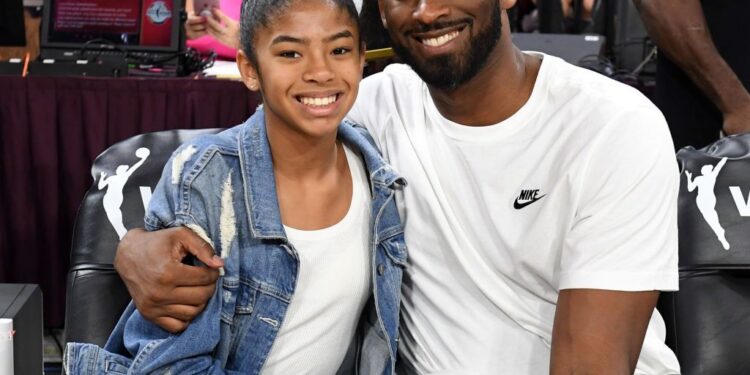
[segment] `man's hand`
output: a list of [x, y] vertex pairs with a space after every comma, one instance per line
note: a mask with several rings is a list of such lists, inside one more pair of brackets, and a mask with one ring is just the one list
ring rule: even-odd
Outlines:
[[724, 114], [723, 123], [723, 127], [724, 133], [728, 135], [748, 133], [750, 132], [750, 94], [748, 97], [747, 104], [731, 112]]
[[[133, 229], [126, 234], [118, 246], [114, 266], [122, 278], [137, 308], [143, 316], [171, 333], [177, 333], [183, 331], [192, 319], [204, 309], [208, 300], [212, 295], [219, 275], [218, 268], [223, 267], [223, 262], [209, 245], [190, 230], [185, 228], [172, 228], [148, 233], [142, 229]], [[187, 266], [181, 262], [190, 253], [209, 267]]]
[[240, 33], [238, 21], [234, 20], [219, 9], [214, 7], [211, 11], [212, 15], [211, 17], [206, 17], [206, 32], [222, 44], [231, 48], [236, 49], [240, 49], [240, 42], [239, 35]]
[[550, 375], [593, 374], [633, 374], [636, 366], [649, 322], [659, 295], [659, 291], [632, 292], [581, 289], [561, 290], [558, 300], [553, 329], [550, 371]]

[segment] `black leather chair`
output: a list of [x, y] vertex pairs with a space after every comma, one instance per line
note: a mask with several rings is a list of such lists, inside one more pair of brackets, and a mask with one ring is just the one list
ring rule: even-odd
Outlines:
[[198, 135], [218, 132], [222, 129], [199, 129], [195, 130], [171, 130], [139, 135], [113, 145], [96, 158], [92, 168], [93, 184], [87, 193], [79, 209], [75, 226], [67, 284], [65, 330], [65, 341], [91, 343], [103, 346], [122, 312], [130, 300], [130, 296], [113, 266], [113, 262], [117, 244], [127, 228], [143, 227], [144, 207], [161, 175], [164, 164], [179, 145]]
[[684, 374], [689, 375], [745, 375], [750, 374], [750, 274], [750, 204], [748, 194], [750, 190], [750, 134], [723, 139], [701, 150], [688, 147], [679, 151], [677, 155], [682, 172], [679, 200], [679, 242], [680, 292], [662, 294], [658, 310], [664, 315], [668, 333], [667, 343], [676, 352]]

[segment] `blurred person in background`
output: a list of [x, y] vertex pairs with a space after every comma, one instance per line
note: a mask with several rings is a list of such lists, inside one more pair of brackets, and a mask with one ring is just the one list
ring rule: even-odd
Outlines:
[[750, 52], [747, 41], [750, 36], [750, 24], [746, 21], [750, 14], [750, 1], [704, 0], [634, 0], [651, 38], [660, 49], [657, 73], [657, 80], [655, 101], [666, 117], [677, 149], [690, 145], [699, 149], [719, 139], [722, 131], [726, 136], [750, 131]]
[[[518, 7], [521, 12], [521, 32], [534, 32], [539, 31], [539, 19], [538, 0], [525, 0], [518, 2]], [[560, 0], [560, 7], [565, 24], [565, 28], [567, 32], [573, 31], [576, 22], [575, 5], [575, 0]], [[582, 24], [580, 28], [583, 31], [588, 31], [593, 19], [593, 15], [599, 2], [596, 0], [581, 0], [581, 19]]]
[[211, 16], [196, 14], [192, 0], [186, 0], [186, 10], [188, 17], [185, 23], [185, 28], [187, 40], [187, 46], [195, 49], [202, 54], [207, 54], [213, 51], [222, 59], [229, 60], [235, 60], [239, 43], [239, 21], [242, 0], [221, 0], [220, 7], [211, 9]]
[[[185, 23], [185, 28], [187, 39], [187, 46], [195, 49], [202, 54], [207, 54], [212, 51], [216, 53], [219, 58], [226, 60], [235, 60], [239, 44], [239, 22], [242, 0], [220, 0], [220, 8], [212, 8], [210, 17], [196, 13], [193, 4], [193, 0], [187, 0], [185, 5], [188, 17]], [[354, 0], [357, 11], [361, 11], [362, 0]]]

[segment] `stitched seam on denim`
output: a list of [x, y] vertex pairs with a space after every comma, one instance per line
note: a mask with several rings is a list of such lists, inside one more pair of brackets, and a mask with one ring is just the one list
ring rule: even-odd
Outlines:
[[113, 364], [117, 366], [111, 366], [114, 367], [128, 367], [116, 361], [108, 358], [105, 358], [104, 369], [108, 375], [110, 373], [123, 374], [123, 375], [127, 374], [127, 372], [117, 371], [112, 371], [110, 368], [110, 364]]
[[146, 229], [150, 231], [156, 230], [162, 228], [162, 227], [167, 227], [167, 223], [163, 226], [161, 224], [161, 220], [160, 220], [149, 211], [148, 210], [144, 216], [144, 224]]
[[192, 188], [192, 184], [196, 177], [200, 175], [210, 160], [217, 150], [214, 146], [210, 146], [205, 149], [187, 172], [183, 171], [180, 183], [180, 196], [179, 198], [180, 204], [177, 209], [177, 213], [186, 214], [190, 212], [191, 201], [190, 200], [190, 189]]
[[103, 349], [97, 347], [95, 351], [95, 355], [90, 357], [89, 358], [88, 369], [92, 374], [96, 372], [97, 368], [96, 367], [97, 362], [98, 364], [100, 354]]
[[240, 275], [240, 283], [245, 285], [252, 290], [260, 292], [264, 294], [278, 299], [286, 303], [290, 303], [291, 299], [291, 296], [286, 296], [286, 294], [276, 288], [273, 287], [266, 283], [255, 280], [251, 278]]
[[240, 292], [245, 292], [249, 295], [246, 301], [239, 301], [239, 295], [236, 310], [237, 315], [238, 314], [246, 315], [251, 314], [255, 311], [254, 306], [256, 302], [259, 291], [249, 287], [244, 288], [239, 288]]
[[273, 328], [278, 329], [280, 325], [280, 323], [278, 320], [266, 317], [258, 317], [259, 320], [264, 322], [272, 326]]
[[382, 318], [383, 316], [380, 304], [378, 301], [379, 299], [379, 290], [381, 290], [380, 285], [386, 281], [381, 277], [375, 277], [376, 273], [377, 254], [374, 254], [374, 260], [371, 266], [372, 270], [371, 271], [374, 278], [375, 276], [373, 291], [374, 302], [378, 325], [380, 331], [376, 331], [376, 333], [384, 335], [384, 337], [389, 353], [389, 359], [391, 359], [392, 365], [395, 361], [395, 353], [393, 348], [391, 344], [390, 335], [387, 331], [385, 327], [385, 323]]
[[371, 146], [380, 153], [380, 151], [374, 139], [367, 129], [367, 128], [363, 126], [348, 119], [344, 119], [342, 122], [345, 124], [349, 125], [353, 128], [359, 132], [359, 133], [369, 144]]
[[[251, 193], [250, 181], [248, 181], [250, 174], [250, 170], [247, 157], [250, 157], [249, 152], [246, 148], [242, 147], [245, 132], [255, 133], [248, 126], [242, 129], [241, 135], [237, 139], [238, 147], [242, 152], [239, 153], [239, 160], [240, 170], [242, 171], [241, 175], [243, 190], [244, 202], [246, 213], [249, 223], [249, 228], [254, 238], [258, 238], [258, 235], [255, 229], [255, 225], [254, 218], [252, 214], [252, 206], [253, 208]], [[252, 133], [250, 142], [252, 147], [253, 140]]]
[[375, 236], [372, 241], [376, 244], [382, 242], [381, 234], [378, 230], [381, 219], [385, 210], [388, 209], [388, 206], [395, 194], [395, 191], [390, 191], [390, 193], [386, 199], [385, 199], [383, 204], [378, 208], [378, 211], [373, 221], [373, 227], [376, 231]]
[[[404, 229], [400, 222], [399, 223], [387, 229], [383, 230], [379, 233], [379, 242], [382, 242], [387, 240], [393, 237], [404, 233]], [[391, 204], [389, 201], [387, 204]]]
[[[221, 303], [220, 314], [221, 319], [228, 324], [233, 324], [239, 296], [241, 283], [237, 277], [222, 277], [220, 291], [216, 291], [220, 294], [219, 298]], [[229, 292], [229, 302], [225, 301], [224, 296]]]
[[210, 145], [202, 152], [200, 156], [193, 164], [187, 172], [183, 171], [183, 175], [180, 186], [180, 205], [178, 209], [178, 213], [190, 213], [191, 205], [190, 193], [194, 182], [206, 169], [210, 164], [212, 159], [218, 154], [231, 157], [238, 158], [239, 156], [237, 153], [226, 150], [223, 147], [215, 145]]
[[156, 340], [148, 343], [140, 353], [134, 359], [132, 364], [131, 369], [134, 373], [139, 373], [138, 367], [144, 363], [148, 358], [148, 357], [160, 343], [166, 340], [161, 338], [160, 340]]
[[405, 244], [402, 244], [402, 240], [395, 243], [389, 241], [383, 241], [379, 244], [383, 247], [386, 254], [393, 262], [405, 267], [409, 266], [407, 262], [408, 257], [407, 253], [405, 249]]

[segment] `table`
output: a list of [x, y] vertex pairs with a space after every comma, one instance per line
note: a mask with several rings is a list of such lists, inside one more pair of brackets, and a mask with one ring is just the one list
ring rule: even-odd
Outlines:
[[252, 114], [260, 101], [259, 95], [248, 91], [241, 82], [202, 79], [158, 79], [51, 77], [0, 77], [0, 283], [39, 283], [44, 291], [45, 326], [60, 327], [64, 320], [65, 288], [72, 231], [79, 203], [92, 182], [90, 167], [96, 156], [112, 144], [137, 134], [168, 129], [229, 127], [240, 123]]
[[15, 374], [43, 374], [43, 336], [42, 313], [42, 293], [37, 285], [27, 284], [0, 284], [0, 318], [11, 319], [13, 328], [16, 333], [13, 338], [13, 368]]

